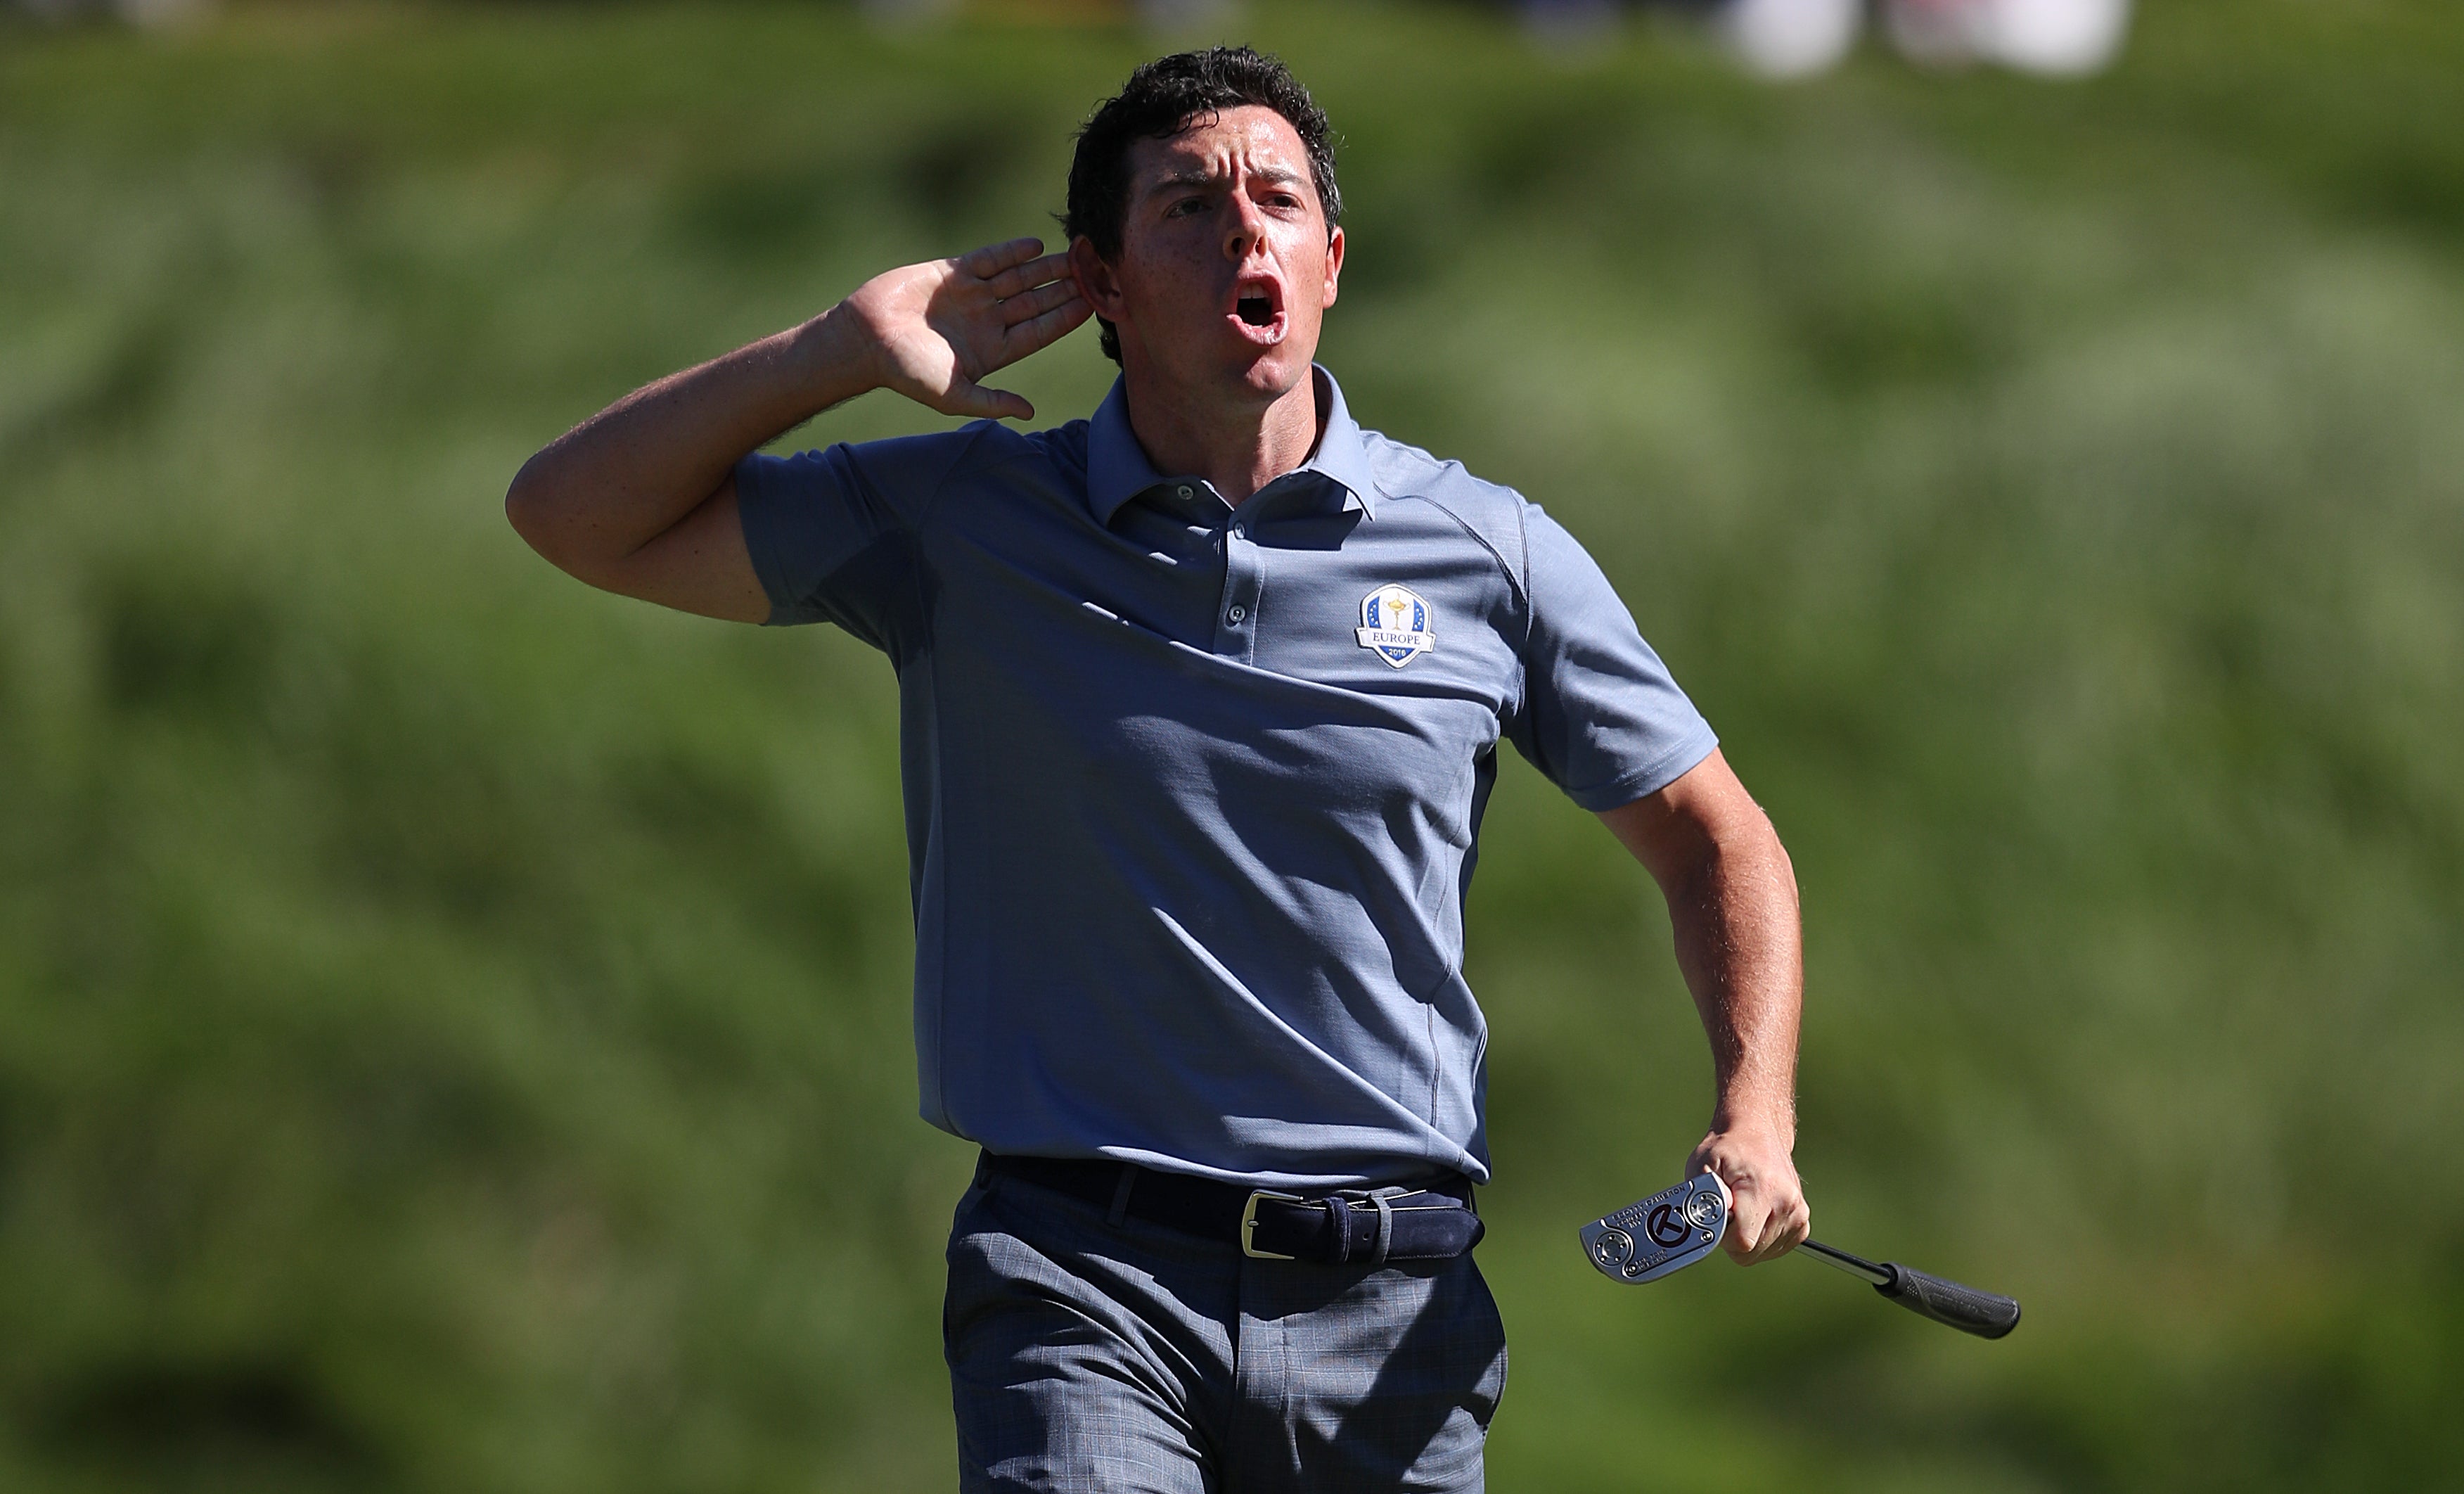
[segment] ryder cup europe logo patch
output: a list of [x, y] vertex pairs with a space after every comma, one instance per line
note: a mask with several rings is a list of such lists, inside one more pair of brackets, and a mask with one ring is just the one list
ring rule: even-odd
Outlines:
[[1434, 651], [1438, 642], [1430, 627], [1430, 611], [1423, 599], [1406, 587], [1386, 584], [1374, 591], [1359, 605], [1361, 624], [1356, 633], [1358, 642], [1393, 666], [1400, 669], [1419, 654]]

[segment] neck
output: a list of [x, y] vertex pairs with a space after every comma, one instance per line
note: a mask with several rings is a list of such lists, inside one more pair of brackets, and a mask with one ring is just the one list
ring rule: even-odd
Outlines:
[[1314, 371], [1280, 395], [1227, 402], [1219, 390], [1186, 390], [1133, 367], [1125, 371], [1131, 427], [1153, 465], [1162, 474], [1201, 476], [1229, 502], [1237, 506], [1263, 486], [1308, 461], [1322, 434], [1324, 413], [1316, 394]]

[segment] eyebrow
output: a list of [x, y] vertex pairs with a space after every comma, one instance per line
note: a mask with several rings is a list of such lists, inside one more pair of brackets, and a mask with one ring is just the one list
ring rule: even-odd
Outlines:
[[[1180, 188], [1203, 188], [1221, 184], [1225, 177], [1200, 168], [1171, 173], [1151, 183], [1145, 190], [1151, 192]], [[1281, 167], [1265, 167], [1252, 171], [1251, 177], [1278, 186], [1292, 186], [1305, 184], [1307, 179], [1302, 173]]]

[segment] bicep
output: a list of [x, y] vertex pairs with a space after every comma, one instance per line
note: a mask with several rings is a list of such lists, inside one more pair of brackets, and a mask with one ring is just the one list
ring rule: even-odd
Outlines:
[[1665, 890], [1674, 890], [1722, 856], [1724, 851], [1747, 841], [1777, 840], [1765, 815], [1716, 747], [1698, 764], [1662, 789], [1624, 805], [1596, 813], [1601, 821]]
[[733, 473], [707, 498], [675, 524], [627, 555], [608, 564], [605, 573], [583, 578], [606, 591], [700, 615], [739, 622], [761, 623], [771, 615], [771, 604], [753, 565], [743, 532], [735, 479]]

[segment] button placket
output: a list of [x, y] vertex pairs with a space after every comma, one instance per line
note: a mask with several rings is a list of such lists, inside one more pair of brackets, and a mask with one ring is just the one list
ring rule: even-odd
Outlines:
[[1246, 523], [1227, 526], [1222, 537], [1226, 562], [1222, 593], [1217, 615], [1215, 653], [1245, 662], [1254, 662], [1259, 598], [1263, 581], [1262, 553], [1249, 535]]

